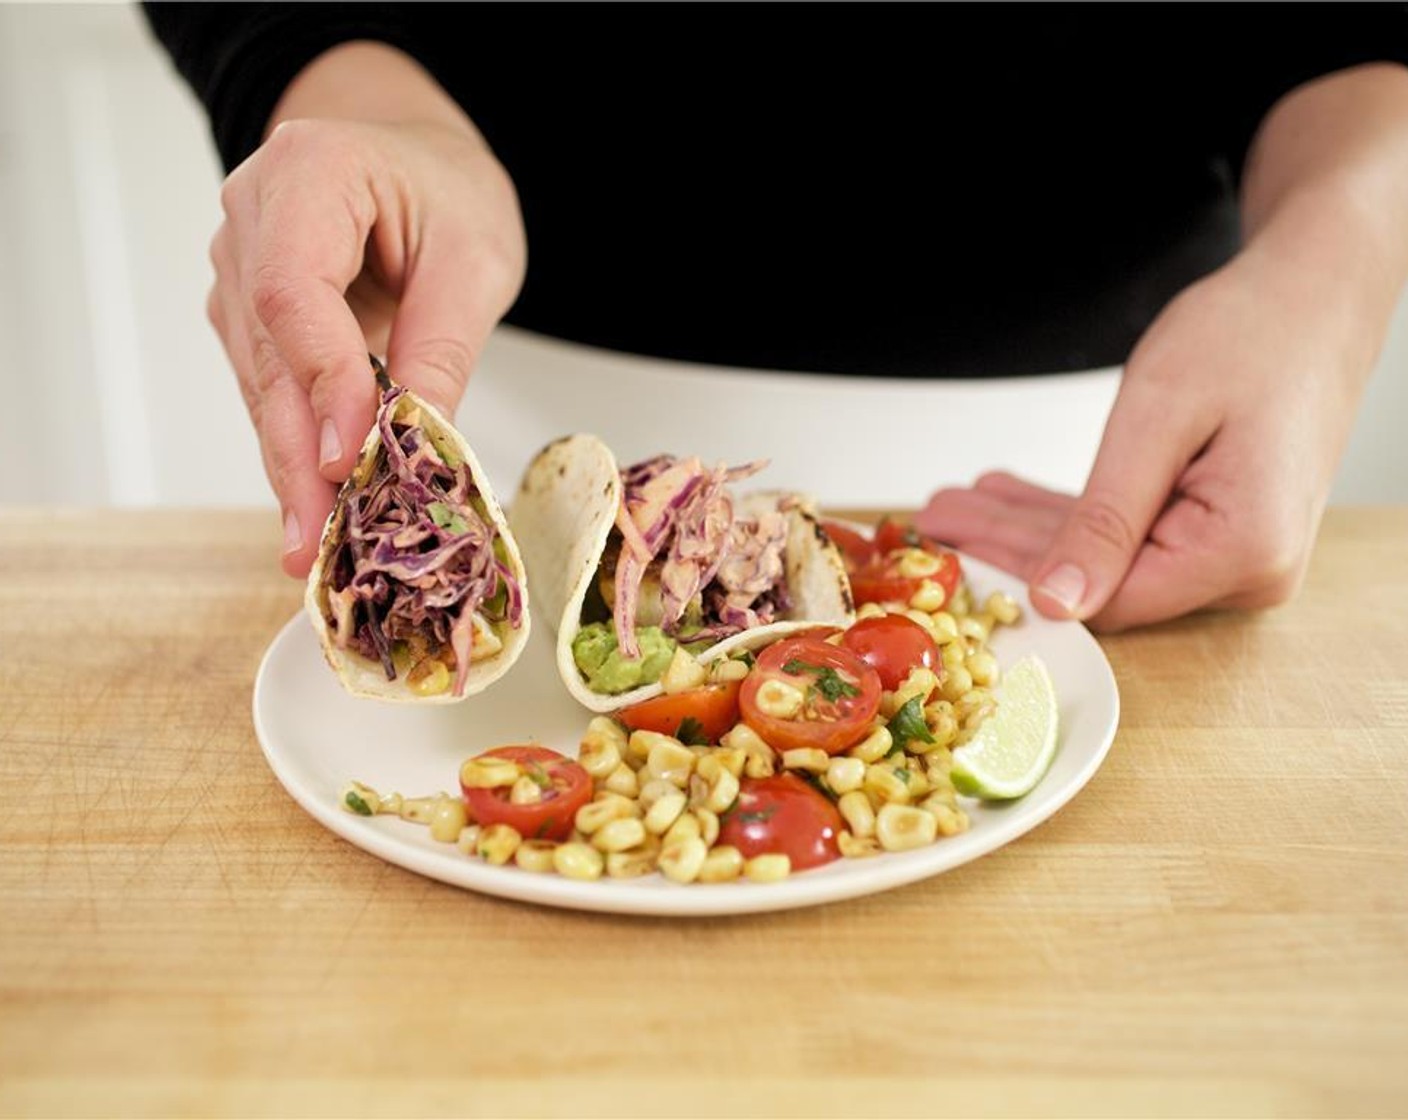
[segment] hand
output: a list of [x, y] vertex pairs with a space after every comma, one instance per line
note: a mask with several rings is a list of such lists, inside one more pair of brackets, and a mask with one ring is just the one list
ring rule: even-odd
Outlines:
[[940, 489], [917, 518], [918, 528], [1029, 581], [1033, 606], [1046, 616], [1087, 619], [1096, 629], [1115, 630], [1167, 619], [1201, 608], [1258, 608], [1282, 602], [1299, 587], [1362, 387], [1356, 348], [1342, 345], [1340, 323], [1263, 254], [1245, 253], [1228, 266], [1186, 290], [1156, 320], [1131, 356], [1087, 486], [1079, 498], [1058, 494], [1003, 473], [983, 475], [971, 489]]
[[490, 331], [514, 300], [522, 282], [526, 251], [516, 196], [507, 176], [472, 126], [434, 121], [393, 124], [344, 120], [294, 120], [276, 127], [261, 148], [230, 175], [221, 194], [226, 218], [211, 244], [216, 279], [207, 308], [235, 371], [259, 437], [266, 473], [282, 507], [285, 531], [284, 569], [295, 577], [307, 575], [339, 482], [347, 477], [374, 419], [377, 396], [367, 352], [385, 354], [391, 375], [452, 417], [474, 363]]

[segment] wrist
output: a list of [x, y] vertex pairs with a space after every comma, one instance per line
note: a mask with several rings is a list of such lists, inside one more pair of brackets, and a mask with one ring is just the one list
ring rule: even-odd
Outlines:
[[1385, 213], [1347, 176], [1325, 178], [1287, 192], [1257, 229], [1231, 267], [1245, 274], [1255, 290], [1271, 295], [1282, 308], [1287, 322], [1297, 329], [1313, 327], [1346, 365], [1366, 379], [1375, 363], [1408, 274], [1408, 250], [1402, 231], [1385, 228]]
[[289, 83], [266, 123], [265, 138], [280, 124], [294, 119], [333, 119], [383, 123], [425, 123], [455, 128], [479, 136], [470, 119], [426, 69], [407, 53], [381, 42], [359, 40], [337, 44], [311, 60]]

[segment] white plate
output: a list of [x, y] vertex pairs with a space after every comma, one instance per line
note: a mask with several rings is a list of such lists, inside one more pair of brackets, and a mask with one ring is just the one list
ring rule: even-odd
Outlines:
[[[341, 809], [338, 794], [349, 780], [359, 780], [381, 791], [417, 795], [456, 790], [460, 762], [485, 749], [511, 743], [538, 742], [572, 755], [591, 714], [572, 700], [556, 673], [549, 625], [539, 619], [520, 661], [490, 689], [459, 704], [416, 707], [355, 698], [345, 693], [324, 661], [309, 620], [301, 613], [284, 626], [263, 656], [254, 687], [253, 714], [257, 736], [275, 775], [300, 805], [330, 830], [374, 855], [415, 872], [465, 888], [517, 900], [578, 909], [657, 915], [710, 915], [796, 908], [865, 895], [927, 878], [980, 857], [1016, 839], [1055, 813], [1090, 780], [1110, 748], [1118, 721], [1119, 697], [1111, 668], [1090, 633], [1079, 624], [1051, 622], [1028, 610], [1019, 626], [998, 630], [991, 646], [1003, 665], [1031, 652], [1045, 660], [1057, 689], [1061, 720], [1059, 749], [1049, 772], [1034, 791], [1011, 804], [969, 802], [970, 830], [922, 849], [859, 860], [842, 860], [768, 884], [746, 882], [680, 886], [655, 875], [634, 879], [585, 882], [488, 864], [430, 838], [427, 828], [387, 816], [363, 818]], [[1003, 572], [965, 557], [965, 572], [977, 596], [1002, 588], [1024, 602], [1023, 586]]]

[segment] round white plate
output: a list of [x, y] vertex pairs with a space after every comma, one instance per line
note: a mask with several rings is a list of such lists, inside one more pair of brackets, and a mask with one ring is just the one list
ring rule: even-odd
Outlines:
[[[911, 883], [959, 866], [1011, 842], [1054, 814], [1090, 780], [1112, 745], [1120, 704], [1113, 674], [1098, 644], [1081, 624], [1050, 622], [1028, 609], [1019, 625], [998, 631], [991, 646], [1004, 666], [1029, 652], [1045, 660], [1057, 689], [1061, 721], [1058, 753], [1042, 782], [1026, 797], [1010, 803], [966, 803], [972, 825], [967, 832], [918, 850], [858, 860], [842, 859], [776, 883], [674, 884], [660, 876], [584, 882], [487, 863], [430, 838], [428, 829], [390, 816], [360, 817], [341, 808], [338, 795], [350, 779], [409, 796], [457, 790], [459, 764], [469, 756], [502, 744], [538, 742], [573, 756], [591, 714], [572, 700], [556, 672], [550, 627], [540, 618], [518, 663], [489, 689], [458, 704], [419, 707], [354, 698], [344, 691], [324, 660], [308, 618], [302, 612], [285, 625], [266, 651], [254, 683], [253, 714], [257, 736], [276, 777], [306, 811], [339, 836], [387, 861], [450, 884], [516, 900], [586, 910], [659, 915], [708, 915], [788, 909], [860, 896]], [[965, 573], [977, 596], [1002, 588], [1025, 602], [1023, 587], [1009, 575], [965, 557]]]

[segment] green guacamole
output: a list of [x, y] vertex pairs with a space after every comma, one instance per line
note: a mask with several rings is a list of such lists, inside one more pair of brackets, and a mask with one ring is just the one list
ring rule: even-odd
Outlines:
[[642, 654], [638, 660], [627, 660], [619, 651], [613, 626], [609, 623], [595, 622], [582, 627], [573, 640], [572, 646], [575, 663], [592, 691], [605, 694], [618, 694], [658, 681], [668, 666], [677, 647], [677, 642], [656, 626], [638, 627], [635, 634]]

